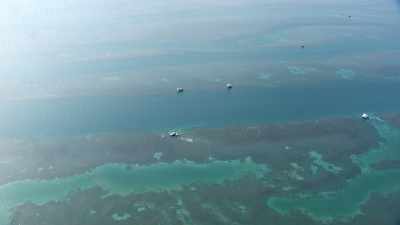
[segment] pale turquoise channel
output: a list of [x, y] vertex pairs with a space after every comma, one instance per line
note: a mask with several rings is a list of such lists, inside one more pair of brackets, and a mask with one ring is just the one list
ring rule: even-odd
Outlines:
[[384, 139], [379, 148], [373, 149], [364, 154], [352, 157], [354, 163], [360, 166], [362, 170], [362, 174], [348, 181], [347, 185], [342, 189], [335, 192], [313, 194], [311, 193], [303, 193], [300, 195], [289, 197], [275, 197], [269, 198], [267, 205], [282, 214], [287, 214], [294, 210], [300, 210], [318, 220], [330, 220], [337, 219], [346, 220], [360, 213], [360, 207], [364, 202], [368, 200], [370, 193], [375, 192], [384, 194], [400, 190], [400, 170], [396, 169], [381, 171], [374, 170], [370, 168], [371, 164], [387, 159], [400, 159], [400, 130], [392, 127], [388, 125], [384, 122], [375, 118], [370, 122], [377, 130], [380, 136]]
[[254, 174], [257, 176], [261, 176], [269, 170], [266, 166], [257, 164], [248, 158], [247, 160], [221, 161], [212, 161], [208, 163], [200, 164], [188, 161], [178, 161], [171, 163], [160, 163], [149, 165], [137, 166], [130, 166], [123, 164], [107, 164], [96, 168], [89, 172], [79, 175], [63, 178], [48, 180], [27, 180], [14, 182], [0, 186], [0, 224], [8, 224], [12, 213], [12, 209], [21, 204], [28, 202], [40, 205], [53, 201], [63, 201], [71, 192], [88, 189], [96, 186], [100, 187], [109, 193], [109, 195], [115, 194], [124, 196], [132, 193], [155, 192], [177, 190], [181, 189], [184, 185], [188, 185], [196, 183], [206, 183], [219, 184], [225, 181], [238, 179], [247, 174]]

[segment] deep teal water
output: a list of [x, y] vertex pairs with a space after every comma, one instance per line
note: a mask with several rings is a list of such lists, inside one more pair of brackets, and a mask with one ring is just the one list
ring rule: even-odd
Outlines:
[[4, 103], [0, 109], [0, 134], [5, 136], [22, 135], [67, 135], [92, 133], [96, 132], [155, 131], [155, 132], [181, 128], [204, 127], [217, 127], [230, 125], [251, 124], [313, 119], [334, 116], [357, 116], [362, 112], [383, 112], [398, 111], [400, 107], [395, 98], [400, 88], [400, 83], [388, 81], [347, 81], [323, 83], [319, 85], [287, 88], [256, 88], [236, 87], [230, 93], [224, 89], [203, 91], [189, 90], [182, 95], [171, 94], [127, 97], [83, 97], [77, 98]]

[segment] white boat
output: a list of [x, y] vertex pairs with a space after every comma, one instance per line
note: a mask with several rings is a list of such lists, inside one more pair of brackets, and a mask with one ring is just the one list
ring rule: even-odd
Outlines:
[[176, 89], [177, 93], [181, 93], [185, 90], [182, 88], [178, 88]]
[[369, 119], [369, 115], [365, 113], [364, 112], [361, 116], [362, 119], [367, 120]]
[[168, 133], [170, 137], [176, 137], [180, 135], [176, 132], [176, 131], [172, 131]]
[[227, 89], [232, 89], [233, 87], [234, 86], [230, 83], [227, 83], [226, 86]]

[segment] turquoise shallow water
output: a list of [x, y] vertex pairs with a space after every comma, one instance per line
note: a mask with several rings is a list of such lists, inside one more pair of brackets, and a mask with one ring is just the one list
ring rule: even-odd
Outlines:
[[326, 171], [336, 174], [342, 171], [342, 168], [338, 167], [333, 164], [330, 163], [323, 160], [322, 155], [317, 152], [313, 151], [312, 150], [309, 154], [310, 157], [313, 161], [312, 165], [310, 167], [314, 175], [318, 173], [318, 171], [320, 168]]
[[13, 208], [24, 203], [29, 202], [40, 205], [53, 201], [64, 201], [69, 194], [75, 191], [84, 190], [95, 187], [99, 187], [106, 191], [110, 195], [114, 194], [124, 196], [133, 193], [170, 191], [180, 190], [183, 186], [193, 184], [220, 184], [228, 180], [234, 180], [246, 175], [254, 175], [261, 178], [268, 170], [266, 166], [255, 164], [250, 158], [243, 161], [238, 160], [234, 161], [213, 161], [203, 164], [198, 164], [187, 161], [176, 161], [173, 163], [161, 163], [145, 166], [117, 164], [108, 164], [96, 168], [89, 172], [83, 174], [70, 177], [47, 180], [25, 180], [10, 183], [0, 186], [0, 224], [8, 224]]
[[125, 213], [121, 215], [119, 214], [113, 214], [112, 217], [115, 221], [121, 221], [129, 219], [131, 216], [130, 214]]
[[385, 159], [388, 160], [400, 159], [400, 129], [393, 128], [377, 118], [374, 118], [371, 122], [377, 129], [380, 135], [384, 140], [377, 149], [372, 149], [364, 154], [352, 157], [353, 161], [360, 166], [362, 173], [361, 175], [348, 180], [347, 185], [342, 189], [335, 192], [312, 194], [314, 193], [304, 193], [301, 195], [290, 197], [273, 197], [268, 200], [268, 206], [283, 214], [287, 214], [294, 210], [300, 210], [318, 220], [347, 219], [361, 213], [360, 208], [361, 204], [368, 200], [370, 193], [375, 192], [384, 194], [400, 190], [400, 169], [384, 170], [374, 170], [370, 168], [371, 165]]

